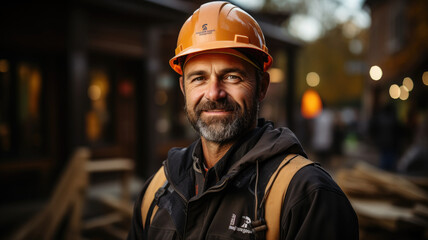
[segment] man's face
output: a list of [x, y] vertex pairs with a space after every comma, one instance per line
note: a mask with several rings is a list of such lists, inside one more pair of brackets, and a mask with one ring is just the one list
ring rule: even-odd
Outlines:
[[197, 132], [204, 138], [209, 141], [219, 143], [224, 143], [235, 139], [242, 134], [255, 126], [257, 117], [259, 101], [261, 98], [258, 89], [255, 67], [237, 57], [225, 54], [214, 53], [216, 54], [201, 54], [190, 59], [186, 64], [184, 70], [183, 77], [180, 82], [181, 88], [185, 98], [185, 111], [190, 122]]

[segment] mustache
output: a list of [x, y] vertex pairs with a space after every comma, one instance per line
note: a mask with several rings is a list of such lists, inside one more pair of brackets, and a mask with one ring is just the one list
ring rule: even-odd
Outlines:
[[232, 100], [230, 100], [224, 99], [226, 100], [216, 101], [212, 101], [208, 100], [204, 102], [202, 102], [196, 106], [195, 111], [199, 116], [202, 111], [217, 110], [231, 111], [233, 112], [239, 110], [240, 108], [239, 104]]

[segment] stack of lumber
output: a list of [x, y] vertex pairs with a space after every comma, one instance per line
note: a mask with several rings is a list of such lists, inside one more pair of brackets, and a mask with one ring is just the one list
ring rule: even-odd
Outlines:
[[[115, 226], [116, 223], [127, 222], [128, 227], [132, 217], [132, 206], [130, 196], [129, 187], [134, 168], [134, 162], [132, 159], [122, 158], [90, 160], [91, 153], [89, 149], [85, 148], [78, 148], [69, 161], [53, 191], [52, 195], [43, 209], [16, 230], [8, 239], [16, 240], [37, 239], [55, 239], [78, 240], [82, 239], [83, 232], [99, 228], [105, 231], [108, 235], [117, 239], [126, 239], [128, 228], [119, 228]], [[97, 173], [108, 173], [121, 172], [121, 185], [122, 193], [120, 198], [107, 195], [98, 196], [98, 201], [112, 209], [104, 212], [100, 215], [90, 219], [83, 219], [84, 207], [87, 200], [87, 191], [90, 187], [90, 174]]]
[[387, 232], [397, 234], [402, 233], [413, 237], [408, 239], [428, 239], [428, 191], [423, 187], [427, 186], [428, 178], [419, 178], [415, 181], [408, 177], [381, 170], [364, 162], [359, 162], [349, 169], [342, 169], [337, 172], [335, 176], [337, 182], [345, 193], [349, 198], [358, 216], [359, 220], [360, 228], [363, 232], [368, 229], [381, 229]]

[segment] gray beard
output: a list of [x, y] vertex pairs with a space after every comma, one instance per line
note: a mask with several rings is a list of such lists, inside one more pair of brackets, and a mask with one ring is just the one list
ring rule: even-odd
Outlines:
[[250, 107], [243, 112], [241, 109], [235, 111], [235, 114], [230, 118], [215, 119], [211, 119], [209, 123], [203, 121], [199, 116], [195, 116], [196, 120], [197, 121], [193, 120], [189, 117], [189, 113], [185, 107], [187, 117], [189, 121], [200, 136], [211, 142], [220, 143], [226, 143], [235, 140], [251, 128], [256, 121], [258, 113], [259, 108], [259, 104], [256, 99]]
[[245, 128], [244, 125], [246, 125], [242, 119], [236, 118], [230, 123], [228, 122], [222, 121], [214, 123], [208, 124], [204, 122], [199, 118], [196, 123], [195, 130], [203, 137], [207, 140], [212, 142], [221, 143], [227, 142], [232, 140], [242, 133]]

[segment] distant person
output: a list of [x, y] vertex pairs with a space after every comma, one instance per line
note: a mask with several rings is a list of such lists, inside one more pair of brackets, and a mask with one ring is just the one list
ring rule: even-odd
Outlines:
[[400, 141], [401, 130], [396, 114], [394, 107], [391, 103], [385, 103], [380, 110], [375, 113], [371, 125], [371, 130], [375, 143], [378, 148], [380, 152], [380, 160], [379, 165], [382, 169], [391, 171], [395, 170], [398, 157], [399, 139]]
[[420, 122], [419, 122], [413, 143], [408, 148], [400, 159], [397, 165], [397, 171], [404, 174], [416, 176], [424, 177], [428, 176], [428, 116], [426, 112]]
[[[252, 17], [241, 9], [227, 2], [211, 2], [201, 6], [184, 24], [179, 34], [175, 56], [170, 61], [170, 65], [180, 76], [180, 85], [185, 101], [185, 111], [189, 121], [201, 137], [186, 148], [174, 148], [169, 151], [168, 157], [159, 171], [147, 181], [135, 205], [133, 220], [128, 239], [329, 239], [358, 239], [358, 226], [356, 214], [345, 195], [329, 175], [318, 165], [306, 159], [306, 155], [293, 133], [288, 128], [275, 128], [271, 122], [257, 119], [260, 102], [264, 99], [270, 80], [267, 72], [272, 62], [260, 27]], [[266, 203], [279, 194], [275, 191], [265, 193], [266, 186], [285, 187], [286, 181], [276, 179], [292, 177], [284, 199], [280, 197], [274, 201]], [[293, 172], [289, 166], [296, 167], [296, 173], [284, 176], [281, 172]], [[280, 207], [275, 211], [268, 210], [277, 203]]]
[[330, 109], [324, 108], [320, 114], [314, 119], [313, 133], [312, 140], [312, 147], [319, 161], [324, 164], [328, 162], [332, 150], [334, 138], [334, 113]]

